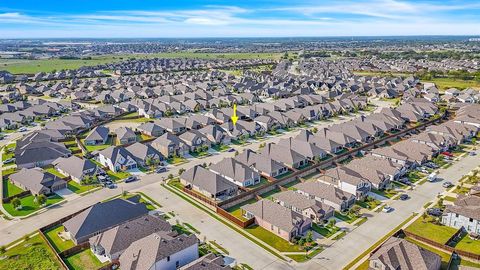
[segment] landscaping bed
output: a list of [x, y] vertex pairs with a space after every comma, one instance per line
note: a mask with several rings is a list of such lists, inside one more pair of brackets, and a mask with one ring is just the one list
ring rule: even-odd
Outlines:
[[349, 214], [348, 213], [344, 214], [336, 211], [334, 215], [335, 217], [336, 218], [342, 221], [346, 222], [350, 224], [354, 222], [355, 220], [359, 218], [358, 216]]

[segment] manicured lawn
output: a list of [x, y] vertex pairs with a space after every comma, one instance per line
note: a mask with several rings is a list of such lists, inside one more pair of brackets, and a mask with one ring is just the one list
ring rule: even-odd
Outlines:
[[256, 199], [253, 198], [251, 199], [239, 204], [225, 210], [234, 216], [238, 218], [243, 221], [244, 221], [248, 220], [244, 217], [243, 218], [241, 207], [245, 205], [251, 204], [256, 202]]
[[98, 185], [83, 185], [76, 182], [72, 180], [71, 179], [68, 183], [68, 189], [75, 193], [80, 194], [88, 191], [98, 187]]
[[2, 156], [2, 161], [4, 161], [8, 159], [13, 158], [15, 156], [14, 153], [15, 152], [7, 152], [7, 150], [6, 150], [7, 148], [5, 148], [3, 153]]
[[331, 236], [336, 233], [339, 229], [338, 227], [334, 226], [335, 227], [320, 226], [315, 223], [312, 223], [312, 230], [313, 230], [326, 238], [330, 237]]
[[167, 161], [168, 163], [173, 165], [178, 164], [180, 164], [188, 162], [188, 160], [182, 157], [174, 157], [167, 159]]
[[245, 229], [246, 231], [264, 242], [281, 252], [297, 252], [302, 251], [301, 247], [293, 244], [257, 225], [255, 225]]
[[97, 269], [108, 263], [103, 264], [98, 260], [90, 249], [87, 249], [83, 251], [69, 257], [68, 257], [64, 260], [67, 265], [70, 269], [76, 270], [91, 269]]
[[52, 174], [58, 177], [62, 178], [66, 178], [66, 176], [57, 171], [55, 168], [51, 167], [50, 168], [44, 169], [44, 171]]
[[394, 190], [383, 190], [373, 189], [373, 187], [371, 191], [379, 195], [387, 198], [391, 198], [397, 194], [398, 194], [398, 192]]
[[174, 187], [178, 189], [183, 190], [184, 187], [179, 180], [180, 179], [173, 179], [175, 180], [170, 180], [168, 183], [168, 185]]
[[421, 179], [422, 177], [422, 176], [419, 172], [413, 171], [411, 171], [407, 173], [407, 178], [413, 183]]
[[452, 202], [456, 201], [456, 198], [455, 197], [447, 196], [443, 198], [445, 199], [443, 200], [447, 201]]
[[369, 209], [373, 209], [380, 205], [380, 201], [376, 200], [370, 200], [368, 201], [357, 201], [356, 204], [363, 208]]
[[348, 223], [352, 223], [357, 219], [360, 217], [352, 215], [347, 214], [343, 214], [339, 212], [336, 211], [334, 215], [335, 217], [336, 218]]
[[17, 168], [10, 168], [8, 169], [2, 170], [2, 175], [5, 176], [15, 173], [17, 170]]
[[480, 255], [480, 240], [474, 240], [469, 237], [468, 234], [467, 234], [462, 237], [462, 238], [455, 246], [455, 248], [461, 250], [473, 253], [478, 254]]
[[137, 134], [137, 141], [140, 141], [138, 142], [146, 140], [153, 138], [153, 137], [147, 135], [142, 133], [143, 134]]
[[20, 193], [24, 191], [24, 190], [7, 180], [2, 180], [3, 188], [3, 196], [4, 198], [12, 196]]
[[62, 232], [64, 232], [64, 228], [63, 224], [53, 228], [45, 232], [45, 235], [48, 240], [55, 249], [57, 252], [61, 252], [65, 250], [69, 249], [75, 246], [74, 242], [71, 240], [65, 240], [61, 238], [58, 234]]
[[110, 170], [107, 170], [106, 172], [110, 177], [113, 181], [117, 181], [121, 180], [130, 176], [130, 173], [121, 171], [117, 172], [114, 172]]
[[30, 238], [27, 242], [23, 242], [1, 254], [0, 257], [5, 255], [6, 259], [0, 259], [0, 269], [17, 269], [40, 270], [50, 269], [48, 270], [62, 269], [61, 264], [56, 258], [54, 254], [54, 251], [49, 248], [46, 242], [42, 239], [40, 235], [37, 235]]
[[438, 243], [444, 244], [455, 234], [457, 230], [453, 228], [441, 225], [437, 225], [427, 221], [424, 222], [421, 217], [413, 223], [408, 227], [407, 226], [406, 231], [429, 239]]
[[323, 248], [318, 248], [316, 249], [307, 255], [285, 255], [288, 257], [292, 259], [297, 262], [302, 263], [300, 262], [305, 262], [316, 256], [318, 254], [322, 252], [323, 250]]
[[[13, 216], [24, 216], [32, 213], [44, 207], [42, 206], [41, 206], [34, 202], [35, 197], [32, 195], [19, 199], [21, 200], [22, 209], [19, 210], [15, 209], [11, 203], [3, 204], [5, 210]], [[45, 206], [48, 206], [59, 202], [63, 200], [63, 198], [55, 194], [49, 197], [48, 196], [47, 202]]]
[[457, 186], [453, 191], [454, 193], [461, 194], [467, 194], [470, 190], [470, 189], [465, 187]]
[[196, 158], [206, 157], [210, 155], [211, 154], [206, 151], [202, 151], [200, 152], [190, 152], [190, 156], [191, 155]]
[[81, 141], [87, 151], [91, 152], [96, 151], [100, 151], [109, 147], [113, 145], [112, 141], [112, 137], [110, 136], [109, 136], [105, 144], [93, 145], [87, 145], [83, 142], [86, 140], [82, 139], [81, 140]]
[[231, 148], [227, 145], [221, 144], [220, 145], [216, 144], [218, 145], [213, 145], [210, 147], [216, 151], [221, 152], [223, 152], [227, 150]]

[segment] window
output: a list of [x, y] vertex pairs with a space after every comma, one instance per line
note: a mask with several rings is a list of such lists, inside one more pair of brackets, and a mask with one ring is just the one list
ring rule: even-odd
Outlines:
[[170, 260], [170, 256], [167, 256], [167, 262], [171, 261]]
[[180, 266], [180, 262], [178, 261], [176, 261], [176, 268], [179, 268]]
[[469, 218], [469, 222], [473, 222], [473, 218]]

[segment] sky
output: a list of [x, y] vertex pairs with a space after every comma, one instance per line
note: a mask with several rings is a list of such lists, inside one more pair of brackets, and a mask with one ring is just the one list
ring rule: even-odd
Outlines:
[[480, 1], [476, 0], [318, 0], [272, 0], [228, 1], [218, 0], [212, 1], [152, 0], [0, 0], [0, 38], [159, 38], [232, 37], [281, 37], [334, 36], [392, 36], [415, 35], [480, 35]]

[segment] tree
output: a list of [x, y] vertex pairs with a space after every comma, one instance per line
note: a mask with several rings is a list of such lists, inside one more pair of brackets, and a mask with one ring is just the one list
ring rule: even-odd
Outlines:
[[313, 242], [313, 235], [312, 231], [308, 231], [305, 237], [306, 242], [310, 243]]
[[239, 152], [237, 151], [235, 151], [234, 155], [237, 156], [239, 155]]
[[313, 133], [317, 133], [318, 132], [318, 128], [316, 127], [315, 127], [311, 129], [312, 134]]
[[423, 212], [422, 215], [422, 220], [425, 221], [428, 216], [426, 212]]
[[356, 216], [358, 216], [360, 212], [360, 208], [361, 210], [360, 206], [356, 205], [353, 205], [350, 209], [349, 211], [351, 215], [352, 214]]
[[20, 208], [21, 206], [21, 202], [19, 198], [13, 198], [11, 202], [13, 207], [16, 209]]
[[171, 179], [169, 180], [173, 179], [174, 175], [173, 177], [173, 174], [169, 174], [168, 177], [168, 179]]
[[47, 197], [43, 194], [39, 194], [41, 195], [37, 196], [36, 200], [39, 205], [45, 205], [47, 201]]
[[180, 175], [184, 173], [185, 171], [185, 169], [184, 168], [180, 168], [179, 171], [179, 173]]
[[330, 227], [334, 227], [336, 223], [336, 220], [334, 219], [330, 219], [328, 223], [329, 228]]

